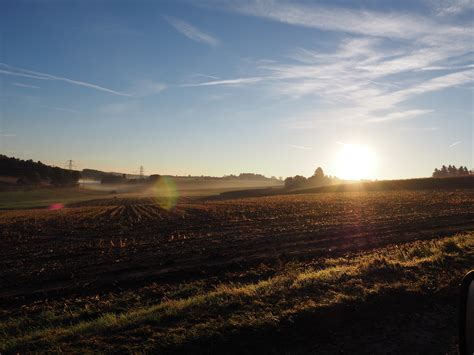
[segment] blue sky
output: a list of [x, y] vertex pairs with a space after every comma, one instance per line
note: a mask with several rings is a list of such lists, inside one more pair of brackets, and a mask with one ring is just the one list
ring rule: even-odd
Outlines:
[[442, 164], [466, 165], [473, 169], [473, 140], [474, 6], [472, 1], [299, 1], [2, 1], [0, 16], [0, 149], [3, 154], [37, 160], [61, 166], [69, 159], [75, 160], [77, 167], [130, 172], [136, 172], [142, 164], [148, 173], [208, 175], [254, 172], [278, 176], [311, 175], [317, 165], [337, 176], [336, 156], [345, 144], [358, 144], [368, 147], [376, 156], [374, 179], [426, 176]]

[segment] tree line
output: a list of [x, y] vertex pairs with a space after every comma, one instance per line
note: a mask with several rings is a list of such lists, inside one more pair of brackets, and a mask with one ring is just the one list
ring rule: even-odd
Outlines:
[[[157, 174], [150, 175], [149, 177], [135, 178], [130, 178], [130, 176], [126, 174], [112, 173], [108, 173], [84, 168], [82, 176], [100, 180], [102, 184], [139, 184], [154, 183], [160, 179], [161, 175]], [[261, 174], [251, 173], [241, 173], [238, 175], [226, 175], [222, 177], [208, 176], [200, 175], [202, 176], [176, 176], [164, 175], [162, 176], [184, 179], [188, 179], [197, 182], [207, 182], [230, 181], [241, 181], [245, 180], [256, 181], [266, 181], [273, 180], [278, 182], [283, 179], [273, 176], [270, 178]], [[87, 175], [84, 174], [87, 170]]]
[[461, 166], [457, 169], [455, 165], [451, 165], [447, 166], [443, 165], [440, 169], [436, 168], [435, 169], [432, 175], [432, 177], [437, 178], [452, 177], [461, 176], [467, 176], [471, 175], [471, 173], [466, 166]]
[[312, 176], [308, 178], [300, 175], [297, 175], [293, 177], [289, 177], [284, 180], [284, 185], [286, 189], [307, 188], [318, 187], [330, 185], [335, 184], [339, 182], [338, 178], [325, 175], [324, 170], [320, 167], [318, 167]]
[[68, 170], [57, 167], [54, 167], [43, 164], [41, 161], [35, 162], [32, 160], [23, 160], [3, 155], [0, 154], [0, 175], [5, 176], [10, 176], [18, 178], [17, 184], [30, 185], [38, 185], [43, 182], [53, 185], [73, 185], [77, 183], [81, 176], [80, 171]]

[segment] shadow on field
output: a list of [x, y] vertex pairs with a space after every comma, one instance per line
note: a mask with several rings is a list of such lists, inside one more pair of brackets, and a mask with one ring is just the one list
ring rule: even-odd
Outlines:
[[377, 296], [368, 297], [364, 303], [348, 303], [293, 315], [276, 325], [258, 329], [249, 329], [208, 337], [195, 342], [189, 342], [178, 348], [162, 349], [163, 353], [184, 354], [188, 353], [209, 354], [250, 354], [254, 353], [267, 354], [344, 353], [425, 353], [436, 354], [457, 353], [457, 285], [453, 285], [449, 289], [437, 294], [422, 294], [395, 288]]

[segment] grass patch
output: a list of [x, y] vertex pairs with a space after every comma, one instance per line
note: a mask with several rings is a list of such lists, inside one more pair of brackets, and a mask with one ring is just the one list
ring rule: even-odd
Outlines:
[[41, 188], [41, 189], [7, 191], [0, 191], [0, 209], [17, 209], [40, 208], [47, 207], [53, 204], [58, 203], [67, 204], [75, 202], [79, 202], [110, 195], [101, 191], [97, 191], [78, 188]]
[[[200, 281], [182, 284], [179, 288], [165, 292], [162, 302], [146, 304], [139, 297], [123, 312], [123, 298], [131, 297], [132, 291], [104, 300], [96, 310], [61, 307], [59, 302], [52, 308], [33, 315], [24, 316], [0, 322], [0, 349], [8, 352], [33, 350], [38, 351], [56, 351], [59, 343], [63, 351], [90, 351], [105, 350], [112, 338], [114, 349], [127, 350], [158, 350], [169, 349], [212, 336], [223, 336], [237, 332], [274, 326], [292, 316], [323, 307], [329, 307], [355, 301], [363, 302], [367, 297], [373, 297], [393, 289], [409, 289], [415, 292], [425, 293], [427, 282], [440, 288], [453, 281], [474, 263], [474, 233], [437, 240], [418, 242], [397, 246], [393, 246], [367, 253], [352, 254], [345, 257], [322, 260], [312, 263], [290, 263], [274, 276], [250, 283], [230, 283], [220, 284], [210, 289]], [[134, 337], [142, 339], [137, 344], [129, 340]], [[45, 303], [38, 307], [52, 307]]]

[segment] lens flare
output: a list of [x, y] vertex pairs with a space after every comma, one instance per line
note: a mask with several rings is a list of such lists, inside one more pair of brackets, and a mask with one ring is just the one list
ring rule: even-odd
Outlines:
[[60, 203], [55, 203], [51, 205], [47, 208], [50, 210], [58, 210], [64, 208], [64, 204]]
[[171, 177], [162, 176], [158, 180], [154, 185], [152, 189], [153, 189], [154, 196], [157, 203], [160, 207], [167, 210], [171, 210], [175, 207], [179, 197], [179, 192], [176, 185], [174, 181]]

